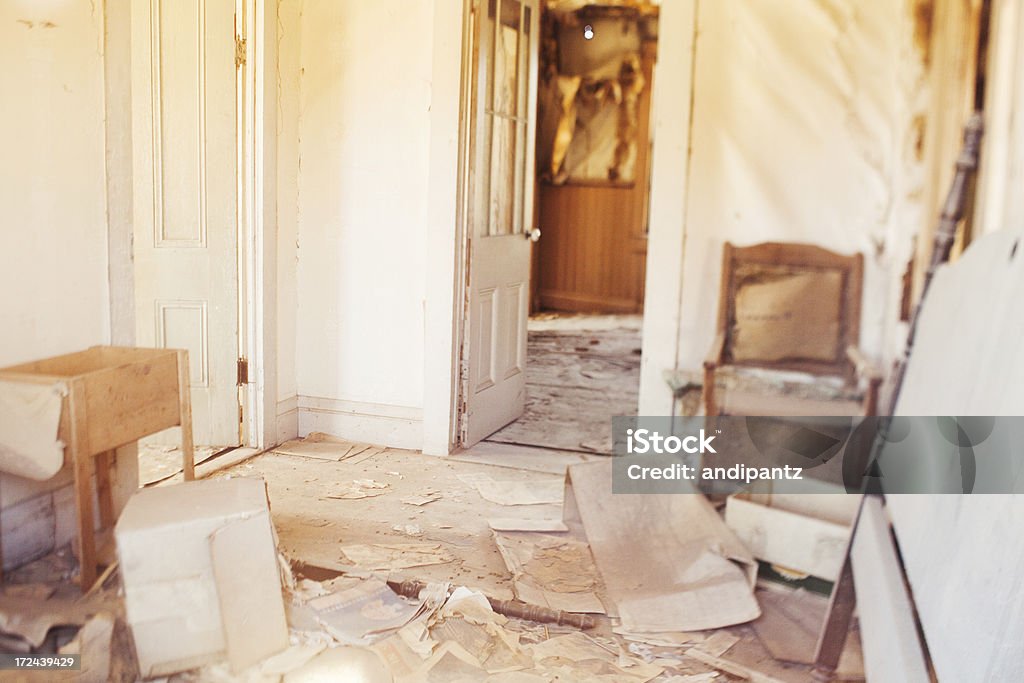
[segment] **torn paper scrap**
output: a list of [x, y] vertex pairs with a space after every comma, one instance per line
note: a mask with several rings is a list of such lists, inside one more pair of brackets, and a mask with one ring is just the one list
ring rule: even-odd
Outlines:
[[544, 532], [567, 532], [568, 528], [562, 520], [558, 519], [531, 519], [509, 518], [493, 518], [488, 520], [488, 524], [491, 529], [495, 531], [521, 531]]
[[350, 484], [340, 489], [338, 492], [326, 495], [325, 498], [332, 499], [352, 500], [383, 495], [390, 488], [389, 484], [376, 481], [372, 479], [358, 479], [352, 481]]
[[434, 489], [425, 489], [414, 495], [403, 498], [402, 503], [415, 506], [422, 506], [441, 499], [442, 497], [441, 493]]
[[315, 598], [307, 603], [313, 609], [317, 619], [336, 640], [345, 644], [356, 645], [367, 645], [387, 633], [402, 628], [419, 613], [420, 603], [400, 598], [382, 580], [368, 579], [339, 592]]
[[421, 566], [447, 563], [453, 560], [453, 556], [438, 543], [394, 543], [392, 544], [357, 544], [342, 546], [341, 550], [345, 557], [359, 567], [368, 571], [391, 571]]
[[724, 631], [718, 631], [709, 636], [701, 643], [696, 647], [707, 653], [717, 657], [723, 655], [734, 645], [740, 640], [739, 637]]
[[598, 583], [598, 575], [587, 544], [563, 538], [531, 533], [494, 532], [495, 540], [508, 569], [513, 575], [513, 586], [516, 597], [525, 602], [568, 612], [593, 613], [604, 613], [604, 607], [594, 592]]
[[484, 499], [497, 504], [508, 506], [525, 505], [562, 504], [564, 493], [564, 483], [559, 479], [546, 478], [529, 481], [495, 481], [487, 474], [474, 474], [470, 475], [459, 475], [459, 479], [477, 490]]

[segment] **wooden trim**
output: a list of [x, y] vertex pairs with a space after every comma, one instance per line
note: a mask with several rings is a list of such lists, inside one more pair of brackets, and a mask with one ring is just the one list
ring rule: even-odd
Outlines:
[[423, 410], [414, 407], [347, 401], [301, 395], [297, 397], [298, 413], [297, 418], [299, 435], [305, 435], [314, 431], [327, 432], [343, 438], [365, 441], [376, 445], [407, 449], [418, 449], [422, 442], [424, 429]]
[[541, 310], [552, 310], [580, 312], [593, 312], [638, 313], [636, 302], [627, 299], [617, 298], [605, 298], [581, 293], [552, 290], [540, 290], [538, 298]]
[[472, 189], [468, 184], [473, 152], [470, 142], [473, 92], [475, 38], [472, 20], [474, 1], [469, 0], [458, 3], [435, 3], [432, 28], [433, 41], [430, 152], [425, 313], [424, 318], [426, 347], [433, 350], [425, 355], [421, 449], [431, 455], [447, 455], [458, 439], [458, 421], [460, 362], [464, 333], [466, 281], [468, 273], [468, 207]]
[[688, 228], [688, 196], [690, 188], [691, 156], [687, 152], [691, 145], [698, 6], [697, 0], [682, 0], [661, 5], [658, 31], [663, 38], [658, 45], [657, 96], [654, 100], [650, 119], [653, 154], [650, 166], [650, 197], [648, 231], [649, 242], [646, 263], [639, 413], [643, 415], [671, 414], [675, 396], [665, 385], [664, 372], [679, 367], [682, 316], [683, 268]]

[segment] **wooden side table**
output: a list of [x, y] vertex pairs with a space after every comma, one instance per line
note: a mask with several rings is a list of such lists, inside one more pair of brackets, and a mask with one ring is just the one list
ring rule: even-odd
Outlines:
[[115, 521], [111, 476], [116, 449], [173, 426], [180, 426], [184, 479], [195, 479], [188, 362], [187, 350], [96, 346], [83, 351], [0, 369], [0, 378], [8, 381], [57, 384], [66, 386], [58, 435], [65, 445], [65, 457], [71, 459], [74, 475], [81, 590], [86, 592], [96, 580], [97, 566], [93, 496], [90, 482], [95, 472], [101, 529], [112, 528]]

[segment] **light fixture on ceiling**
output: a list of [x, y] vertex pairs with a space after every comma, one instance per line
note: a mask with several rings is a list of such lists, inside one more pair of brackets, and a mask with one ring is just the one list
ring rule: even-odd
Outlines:
[[584, 27], [583, 31], [583, 35], [586, 40], [591, 40], [595, 37], [595, 33], [592, 25], [589, 24]]

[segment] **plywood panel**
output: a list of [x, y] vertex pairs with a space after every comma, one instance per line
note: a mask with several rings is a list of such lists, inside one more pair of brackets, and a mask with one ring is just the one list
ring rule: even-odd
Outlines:
[[[1024, 680], [1024, 594], [1019, 585], [1024, 569], [1024, 541], [1020, 520], [1024, 518], [1024, 495], [887, 495], [887, 504], [936, 672], [941, 681], [997, 681]], [[896, 412], [902, 415], [1024, 415], [1024, 363], [1019, 344], [1024, 331], [1024, 261], [1020, 245], [1023, 236], [1018, 226], [979, 238], [966, 250], [960, 260], [939, 270], [928, 291]], [[979, 467], [979, 486], [991, 473]]]
[[[638, 136], [637, 181], [631, 186], [593, 185], [561, 185], [541, 184], [539, 198], [540, 226], [542, 237], [536, 248], [538, 309], [581, 312], [633, 313], [642, 311], [647, 242], [646, 221], [649, 190], [649, 124], [652, 88], [646, 87], [638, 102]], [[655, 47], [652, 43], [645, 45], [643, 58], [645, 77], [651, 84]]]
[[[915, 626], [911, 599], [906, 589], [896, 549], [893, 544], [883, 506], [877, 498], [869, 498], [865, 501], [851, 552], [865, 660], [865, 671], [869, 681], [900, 683], [925, 683], [930, 680]], [[951, 678], [947, 680], [984, 680], [969, 678]]]

